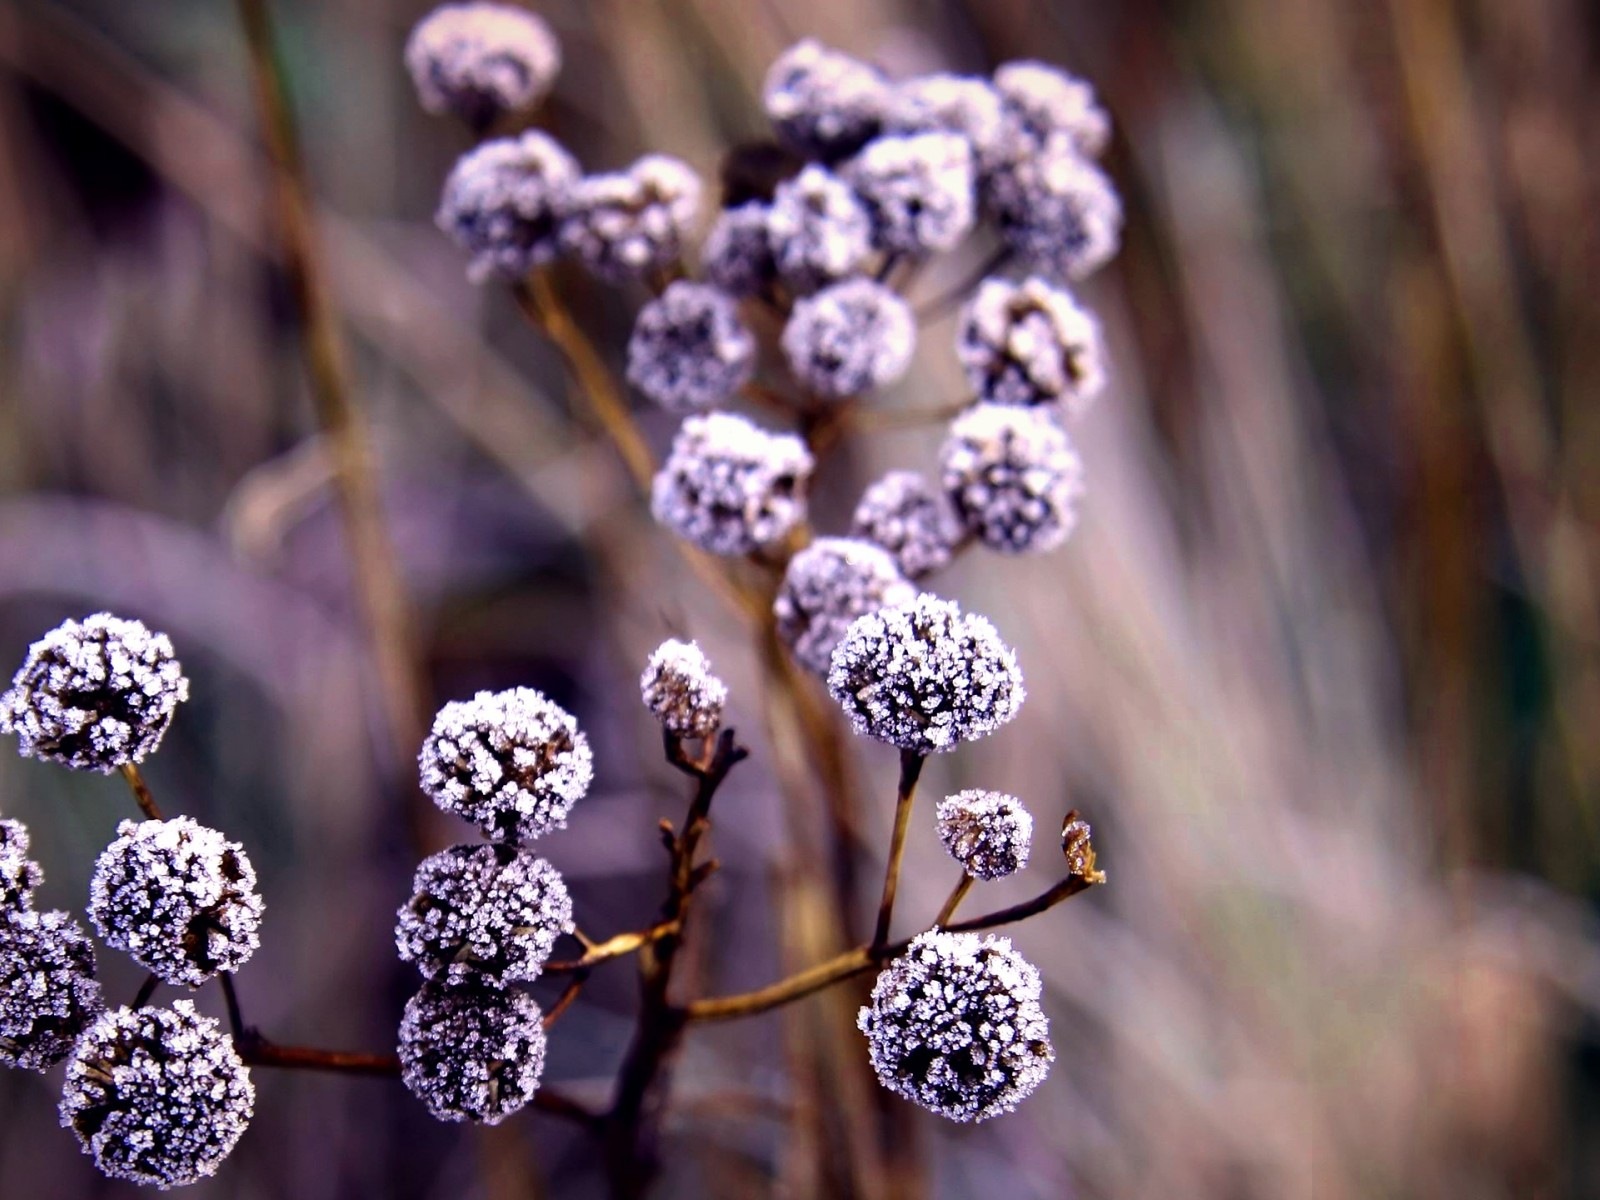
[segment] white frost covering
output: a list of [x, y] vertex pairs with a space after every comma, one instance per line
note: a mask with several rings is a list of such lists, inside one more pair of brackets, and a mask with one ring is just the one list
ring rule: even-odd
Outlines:
[[947, 565], [963, 529], [943, 494], [936, 492], [923, 476], [911, 470], [890, 471], [865, 490], [852, 515], [851, 535], [872, 542], [890, 553], [907, 579], [918, 580]]
[[832, 159], [849, 153], [876, 133], [889, 103], [890, 86], [882, 74], [873, 67], [846, 54], [828, 48], [813, 39], [804, 39], [783, 52], [770, 66], [763, 87], [764, 108], [781, 140], [803, 155]]
[[734, 299], [714, 286], [678, 280], [640, 310], [627, 349], [627, 378], [642, 393], [668, 411], [682, 413], [714, 407], [726, 400], [750, 379], [755, 369], [756, 341], [739, 317]]
[[880, 608], [909, 603], [917, 593], [887, 552], [869, 542], [847, 538], [820, 538], [791, 558], [773, 605], [778, 634], [804, 668], [818, 675], [826, 675], [834, 648], [856, 618]]
[[72, 915], [61, 911], [23, 911], [0, 917], [0, 1065], [44, 1072], [68, 1054], [86, 1026], [104, 1010], [101, 991], [95, 976], [95, 956], [92, 942]]
[[797, 302], [781, 337], [782, 349], [795, 377], [812, 392], [824, 398], [841, 399], [886, 386], [902, 378], [909, 367], [916, 345], [916, 320], [908, 304], [888, 287], [869, 279], [857, 278], [835, 284]]
[[1036, 270], [1071, 280], [1087, 277], [1111, 259], [1119, 249], [1123, 216], [1121, 202], [1107, 177], [1095, 164], [1084, 158], [1066, 138], [1058, 135], [1041, 148], [993, 172], [986, 181], [985, 201], [996, 220], [1002, 235], [1015, 252]]
[[641, 677], [640, 686], [643, 703], [668, 732], [679, 738], [701, 739], [713, 736], [719, 727], [728, 695], [728, 688], [711, 670], [709, 661], [696, 643], [669, 638], [653, 652]]
[[909, 135], [882, 136], [868, 143], [841, 171], [841, 175], [853, 186], [866, 205], [872, 219], [875, 244], [884, 251], [918, 256], [952, 249], [972, 230], [975, 220], [975, 162], [970, 142], [958, 133], [936, 131]]
[[557, 214], [582, 173], [575, 159], [555, 140], [537, 130], [514, 137], [488, 141], [461, 157], [446, 180], [436, 218], [437, 225], [471, 255], [469, 277], [479, 283], [494, 275], [515, 279], [557, 256]]
[[539, 17], [523, 8], [499, 3], [445, 4], [425, 16], [411, 32], [405, 51], [405, 61], [424, 110], [438, 114], [452, 112], [480, 129], [503, 112], [525, 110], [548, 93], [561, 67], [560, 45], [549, 26]]
[[974, 878], [984, 880], [1003, 878], [1023, 869], [1028, 862], [1033, 828], [1032, 816], [1020, 800], [1008, 794], [980, 789], [968, 789], [947, 797], [937, 805], [936, 821], [940, 839], [947, 852]]
[[767, 220], [769, 246], [778, 273], [789, 290], [808, 293], [863, 270], [872, 255], [872, 220], [867, 208], [847, 183], [822, 166], [811, 165], [777, 187]]
[[692, 168], [677, 158], [653, 153], [640, 158], [625, 171], [586, 176], [564, 194], [560, 244], [598, 278], [615, 284], [643, 276], [654, 269], [666, 267], [677, 261], [697, 219], [702, 185]]
[[1076, 506], [1084, 490], [1082, 463], [1068, 436], [1048, 409], [980, 403], [953, 422], [940, 454], [943, 487], [965, 528], [991, 549], [1006, 553], [1041, 553], [1058, 547], [1076, 526]]
[[403, 1082], [437, 1120], [496, 1125], [524, 1107], [536, 1093], [544, 1065], [546, 1042], [540, 1007], [527, 993], [517, 990], [494, 991], [476, 988], [449, 988], [429, 983], [407, 1003], [400, 1028], [398, 1046]]
[[1098, 103], [1091, 84], [1053, 65], [1031, 60], [1006, 62], [994, 72], [994, 85], [1003, 102], [1006, 136], [1014, 141], [1016, 154], [1039, 148], [1054, 137], [1064, 137], [1084, 156], [1099, 156], [1107, 146], [1111, 131], [1110, 119]]
[[1018, 405], [1060, 404], [1066, 416], [1080, 417], [1106, 384], [1104, 356], [1099, 322], [1064, 289], [1036, 275], [1017, 283], [1003, 278], [985, 279], [964, 309], [957, 332], [957, 356], [980, 401]]

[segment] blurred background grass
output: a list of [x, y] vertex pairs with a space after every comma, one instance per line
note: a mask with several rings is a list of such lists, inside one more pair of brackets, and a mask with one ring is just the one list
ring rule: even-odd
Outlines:
[[[982, 888], [973, 911], [1022, 899], [1060, 874], [1048, 833], [1071, 805], [1092, 819], [1111, 885], [1014, 932], [1042, 971], [1060, 1059], [1047, 1085], [1014, 1116], [967, 1130], [900, 1108], [880, 1176], [840, 1174], [830, 1105], [851, 1113], [848, 1080], [807, 1078], [777, 1016], [692, 1035], [668, 1132], [663, 1196], [799, 1195], [856, 1188], [943, 1197], [1552, 1197], [1600, 1195], [1600, 971], [1592, 906], [1600, 878], [1600, 473], [1598, 9], [1579, 0], [1280, 0], [1058, 0], [541, 0], [568, 62], [541, 119], [597, 170], [661, 149], [714, 176], [723, 148], [763, 131], [757, 99], [765, 63], [806, 33], [905, 73], [1039, 56], [1091, 78], [1119, 125], [1108, 165], [1129, 206], [1125, 252], [1084, 291], [1109, 328], [1114, 385], [1080, 430], [1091, 488], [1081, 529], [1059, 554], [998, 564], [970, 555], [938, 583], [1017, 643], [1032, 694], [1006, 734], [930, 767], [929, 793], [980, 784], [1021, 794], [1044, 827], [1028, 877]], [[147, 774], [165, 802], [242, 838], [263, 876], [265, 947], [239, 978], [251, 1018], [277, 1037], [386, 1048], [410, 986], [389, 941], [417, 854], [407, 820], [412, 770], [379, 702], [280, 266], [265, 164], [233, 5], [0, 1], [0, 663], [62, 617], [110, 607], [171, 633], [195, 691]], [[572, 879], [584, 928], [600, 934], [647, 922], [662, 890], [654, 823], [683, 804], [635, 695], [639, 664], [668, 633], [698, 637], [735, 690], [733, 721], [757, 751], [721, 798], [716, 852], [727, 867], [703, 916], [702, 986], [752, 987], [779, 971], [770, 894], [795, 824], [770, 774], [757, 664], [745, 638], [650, 524], [607, 444], [572, 421], [560, 363], [430, 224], [438, 186], [466, 135], [418, 112], [399, 61], [404, 35], [426, 6], [397, 0], [281, 0], [274, 8], [313, 177], [327, 257], [417, 622], [431, 704], [486, 686], [538, 685], [578, 713], [597, 749], [598, 783], [566, 833], [540, 846]], [[538, 1115], [486, 1136], [436, 1124], [394, 1083], [261, 1073], [257, 1122], [205, 1196], [583, 1196], [600, 1188], [595, 1147]], [[48, 873], [44, 901], [81, 911], [90, 861], [130, 806], [117, 783], [0, 756], [0, 810], [27, 820]], [[132, 1194], [97, 1177], [54, 1117], [56, 1077], [0, 1077], [0, 1196]], [[628, 1036], [634, 985], [623, 966], [599, 974], [553, 1036], [549, 1080], [599, 1101]], [[940, 434], [933, 428], [873, 434], [836, 459], [818, 486], [819, 527], [832, 532], [877, 470], [929, 464]], [[946, 320], [926, 330], [916, 369], [882, 403], [935, 408], [962, 394]], [[901, 922], [932, 913], [953, 879], [929, 826], [913, 831]], [[571, 275], [567, 296], [614, 363], [641, 295], [606, 293]], [[857, 745], [865, 838], [882, 846], [892, 807], [892, 754]], [[132, 966], [105, 955], [112, 996], [137, 988]], [[930, 295], [972, 266], [956, 257], [925, 282]], [[644, 411], [647, 436], [664, 446], [671, 421]], [[439, 820], [423, 832], [436, 845], [463, 835]]]

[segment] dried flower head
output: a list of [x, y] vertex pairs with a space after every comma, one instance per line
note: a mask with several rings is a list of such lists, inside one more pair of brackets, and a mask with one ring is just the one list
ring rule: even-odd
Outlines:
[[1069, 416], [1080, 416], [1104, 386], [1105, 374], [1099, 322], [1064, 289], [1036, 276], [1017, 283], [1001, 278], [985, 279], [963, 312], [957, 336], [958, 356], [970, 382], [981, 401], [1019, 405], [1061, 404]]
[[184, 1186], [214, 1174], [246, 1129], [253, 1113], [254, 1089], [248, 1072], [220, 1024], [197, 1013], [191, 1000], [177, 1000], [170, 1008], [114, 1009], [100, 1016], [77, 1044], [70, 1061], [60, 1111], [62, 1125], [72, 1128], [100, 1171], [110, 1177], [165, 1189]]
[[30, 840], [26, 827], [20, 822], [13, 820], [0, 820], [0, 917], [31, 907], [31, 894], [43, 881], [43, 872], [39, 864], [29, 858]]
[[702, 244], [701, 257], [702, 270], [709, 282], [733, 296], [755, 295], [766, 289], [776, 278], [777, 270], [769, 237], [770, 205], [758, 199], [720, 210]]
[[447, 179], [436, 218], [437, 225], [470, 254], [469, 275], [477, 283], [495, 275], [515, 279], [557, 256], [557, 216], [568, 192], [582, 175], [576, 160], [556, 141], [540, 131], [530, 131], [520, 135], [488, 141], [460, 157]]
[[857, 278], [835, 284], [796, 302], [780, 340], [793, 375], [816, 395], [835, 399], [849, 397], [896, 382], [904, 375], [912, 360], [916, 338], [915, 318], [906, 302], [887, 286], [869, 279]]
[[872, 256], [872, 217], [856, 193], [841, 179], [822, 166], [809, 165], [793, 178], [778, 184], [767, 220], [769, 245], [778, 274], [789, 289], [801, 293], [811, 292], [862, 270]]
[[1015, 655], [985, 617], [963, 613], [956, 604], [925, 593], [907, 605], [879, 610], [856, 619], [835, 650], [828, 677], [829, 692], [841, 704], [856, 731], [897, 747], [922, 754], [952, 750], [962, 742], [987, 736], [1016, 716], [1026, 695]]
[[713, 737], [719, 728], [728, 694], [727, 686], [712, 673], [708, 659], [695, 643], [669, 638], [653, 652], [641, 677], [641, 693], [644, 704], [669, 733], [679, 738], [701, 739]]
[[153, 633], [140, 622], [98, 613], [80, 621], [68, 620], [33, 644], [9, 691], [0, 697], [0, 732], [16, 733], [22, 755], [58, 762], [74, 769], [110, 772], [126, 764], [140, 762], [159, 746], [179, 702], [188, 699], [188, 684], [166, 635]]
[[77, 922], [65, 911], [35, 912], [13, 912], [0, 919], [0, 1064], [43, 1072], [65, 1057], [86, 1027], [104, 1008], [100, 987], [95, 978], [95, 957], [92, 943]]
[[454, 113], [476, 129], [482, 129], [503, 113], [529, 108], [548, 93], [561, 67], [560, 44], [544, 20], [522, 8], [497, 3], [446, 4], [429, 13], [413, 30], [405, 48], [405, 60], [424, 110], [435, 114]]
[[1086, 277], [1110, 260], [1119, 249], [1122, 221], [1122, 203], [1104, 173], [1059, 136], [1037, 150], [993, 172], [986, 181], [985, 200], [1007, 242], [1023, 260], [1038, 269], [1069, 280]]
[[978, 1122], [1011, 1111], [1043, 1081], [1054, 1058], [1046, 1017], [1038, 1002], [1042, 987], [1037, 970], [1012, 949], [1009, 939], [934, 931], [916, 937], [904, 955], [887, 965], [874, 985], [870, 1004], [861, 1008], [857, 1024], [867, 1038], [874, 1069], [885, 1088], [937, 1114], [959, 1122]]
[[970, 145], [975, 170], [982, 175], [1002, 160], [1001, 140], [1004, 128], [1001, 96], [987, 79], [939, 73], [910, 79], [897, 85], [892, 95], [885, 126], [888, 131], [898, 133], [950, 132], [963, 136]]
[[713, 286], [678, 280], [640, 310], [628, 346], [627, 377], [632, 384], [667, 411], [684, 412], [712, 407], [726, 400], [749, 380], [755, 368], [756, 341], [739, 317], [733, 298]]
[[880, 546], [894, 558], [902, 574], [912, 581], [926, 576], [947, 565], [963, 530], [944, 496], [937, 492], [918, 472], [899, 470], [889, 472], [865, 490], [853, 514], [850, 534]]
[[515, 844], [564, 827], [571, 808], [587, 792], [593, 776], [592, 755], [586, 738], [571, 715], [534, 688], [518, 688], [497, 692], [480, 691], [469, 701], [452, 701], [441, 708], [420, 753], [421, 786], [440, 808], [477, 824], [490, 838]]
[[947, 797], [937, 805], [936, 818], [939, 835], [947, 852], [974, 878], [988, 880], [1006, 877], [1024, 868], [1028, 862], [1033, 826], [1032, 817], [1020, 800], [1007, 794], [971, 788]]
[[587, 176], [571, 188], [564, 197], [560, 230], [561, 246], [601, 280], [620, 283], [677, 262], [695, 221], [700, 201], [701, 182], [691, 167], [677, 158], [653, 153], [640, 158], [625, 171]]
[[91, 880], [89, 915], [106, 944], [123, 951], [169, 984], [199, 986], [221, 971], [232, 971], [247, 962], [258, 946], [263, 903], [256, 889], [256, 875], [241, 845], [185, 816], [167, 820], [125, 821], [118, 826], [118, 836], [98, 857]]
[[546, 1046], [540, 1007], [522, 991], [445, 987], [429, 983], [407, 1003], [398, 1035], [403, 1082], [437, 1120], [496, 1125], [525, 1106], [535, 1094], [543, 1070]]
[[956, 132], [936, 131], [914, 134], [881, 136], [870, 142], [841, 169], [841, 174], [856, 190], [872, 217], [874, 243], [885, 252], [919, 255], [952, 249], [972, 230], [975, 220], [975, 163], [970, 141]]
[[798, 436], [768, 433], [741, 416], [718, 412], [687, 418], [674, 439], [669, 456], [655, 478], [652, 493], [652, 512], [657, 520], [687, 540], [716, 555], [743, 555], [782, 539], [805, 514], [805, 489], [813, 468], [813, 459]]
[[1062, 544], [1076, 524], [1076, 504], [1083, 491], [1083, 466], [1067, 434], [1048, 410], [979, 403], [952, 423], [940, 456], [943, 486], [965, 528], [991, 549], [1009, 553], [1042, 553]]
[[873, 136], [880, 126], [889, 101], [890, 86], [882, 74], [873, 67], [846, 54], [828, 48], [813, 39], [803, 39], [781, 54], [768, 69], [763, 91], [764, 108], [781, 140], [803, 155], [827, 159], [848, 155]]
[[909, 603], [917, 594], [887, 552], [869, 542], [846, 538], [820, 538], [791, 558], [774, 602], [777, 631], [804, 669], [826, 676], [835, 646], [856, 618], [880, 608]]
[[1042, 148], [1051, 138], [1066, 137], [1081, 155], [1099, 156], [1109, 140], [1111, 130], [1110, 119], [1098, 103], [1092, 85], [1055, 66], [1035, 61], [1017, 61], [1004, 64], [994, 73], [994, 86], [1003, 101], [1007, 137], [1017, 142], [1016, 153]]

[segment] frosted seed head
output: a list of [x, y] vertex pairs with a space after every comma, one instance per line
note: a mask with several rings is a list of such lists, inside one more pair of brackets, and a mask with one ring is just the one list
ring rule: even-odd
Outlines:
[[169, 984], [198, 987], [222, 971], [233, 971], [247, 962], [259, 945], [259, 927], [263, 910], [253, 869], [241, 845], [185, 816], [168, 820], [124, 821], [118, 826], [118, 837], [98, 856], [91, 880], [89, 916], [106, 944], [123, 951]]
[[1032, 816], [1017, 798], [999, 792], [971, 789], [947, 797], [937, 805], [936, 819], [939, 836], [947, 852], [974, 878], [988, 880], [1006, 877], [1024, 868], [1028, 862], [1033, 826]]
[[791, 46], [772, 63], [765, 80], [763, 92], [764, 107], [780, 140], [801, 154], [824, 159], [843, 158], [877, 133], [888, 105], [891, 87], [877, 69], [844, 53], [830, 49], [810, 38]]
[[1000, 278], [985, 279], [963, 312], [957, 334], [958, 357], [980, 401], [1018, 405], [1060, 404], [1069, 416], [1080, 416], [1102, 389], [1106, 378], [1099, 322], [1065, 290], [1037, 276], [1016, 283]]
[[492, 839], [516, 844], [564, 827], [571, 808], [587, 792], [593, 776], [592, 754], [586, 738], [571, 715], [534, 688], [516, 688], [498, 692], [481, 691], [468, 701], [452, 701], [440, 709], [419, 756], [421, 787], [441, 809], [475, 823]]
[[739, 317], [733, 299], [715, 287], [679, 280], [640, 310], [628, 346], [627, 376], [630, 382], [653, 401], [671, 412], [686, 412], [717, 406], [748, 382], [755, 368], [756, 341]]
[[1104, 173], [1059, 136], [1042, 148], [992, 173], [986, 181], [985, 200], [1006, 242], [1026, 262], [1038, 270], [1066, 279], [1083, 279], [1114, 257], [1119, 247], [1123, 216], [1120, 200]]
[[1060, 546], [1076, 525], [1076, 505], [1084, 489], [1082, 464], [1067, 434], [1047, 409], [980, 403], [953, 422], [940, 454], [943, 487], [964, 527], [991, 549], [1008, 553], [1040, 553]]
[[32, 893], [43, 881], [43, 872], [39, 864], [29, 858], [30, 840], [25, 826], [16, 820], [0, 820], [0, 918], [32, 907]]
[[703, 272], [708, 281], [732, 296], [748, 296], [762, 293], [776, 279], [776, 268], [769, 238], [769, 205], [760, 201], [749, 201], [720, 211], [702, 244], [701, 263]]
[[537, 978], [561, 934], [573, 932], [572, 902], [562, 876], [547, 860], [503, 845], [457, 845], [426, 858], [416, 870], [412, 897], [399, 911], [395, 938], [400, 958], [417, 966], [426, 978], [450, 985], [477, 984], [495, 989]]
[[446, 987], [428, 983], [406, 1005], [399, 1033], [399, 1053], [404, 1083], [438, 1121], [470, 1121], [495, 1126], [524, 1107], [535, 1095], [543, 1069], [546, 1048], [541, 1009], [525, 991]]
[[1009, 939], [933, 931], [915, 938], [904, 955], [890, 963], [878, 976], [870, 1002], [859, 1011], [858, 1026], [866, 1036], [872, 1063], [882, 1086], [934, 1113], [959, 1122], [980, 1122], [1015, 1109], [1043, 1080], [1055, 1058], [1046, 1017], [1040, 1005], [1041, 983], [1037, 970], [1012, 949]]
[[169, 1008], [115, 1009], [102, 1013], [77, 1044], [69, 1061], [60, 1112], [62, 1125], [72, 1128], [100, 1171], [110, 1177], [166, 1189], [187, 1185], [214, 1174], [246, 1129], [253, 1113], [254, 1089], [248, 1072], [219, 1023], [198, 1014], [190, 1000], [178, 1000]]
[[958, 134], [966, 139], [972, 151], [974, 169], [981, 175], [1003, 160], [1001, 141], [1004, 128], [1001, 96], [987, 79], [940, 73], [919, 77], [898, 84], [892, 94], [885, 126], [888, 132], [904, 134], [943, 132]]
[[925, 593], [907, 605], [879, 610], [856, 619], [835, 649], [827, 681], [831, 695], [840, 704], [857, 732], [905, 750], [923, 754], [953, 750], [962, 742], [987, 736], [1016, 716], [1026, 695], [1015, 655], [984, 617], [963, 613], [956, 604]]
[[852, 516], [851, 535], [874, 543], [889, 553], [907, 579], [918, 580], [946, 566], [963, 531], [945, 497], [933, 489], [920, 473], [902, 470], [889, 472], [865, 490]]
[[1111, 120], [1097, 102], [1093, 87], [1085, 81], [1057, 67], [1035, 61], [1017, 61], [1004, 64], [994, 73], [994, 87], [1002, 99], [1006, 138], [1010, 139], [1018, 156], [1040, 148], [1054, 138], [1066, 138], [1081, 155], [1097, 156], [1104, 151], [1111, 135]]
[[95, 977], [95, 958], [92, 943], [76, 921], [65, 911], [35, 912], [13, 912], [0, 919], [0, 1065], [44, 1072], [65, 1057], [89, 1023], [104, 1009], [101, 991]]
[[972, 230], [975, 220], [975, 165], [970, 142], [958, 133], [936, 131], [917, 134], [882, 136], [871, 141], [841, 169], [841, 174], [855, 189], [872, 216], [874, 244], [886, 252], [919, 256], [952, 249]]
[[153, 633], [141, 623], [100, 612], [81, 621], [68, 620], [33, 644], [9, 691], [0, 697], [0, 731], [18, 735], [20, 754], [104, 774], [142, 760], [159, 746], [180, 701], [188, 699], [188, 684], [166, 635]]
[[571, 188], [564, 197], [560, 235], [561, 245], [599, 279], [618, 284], [677, 262], [697, 217], [701, 191], [700, 179], [686, 163], [669, 156], [654, 154], [642, 157], [625, 171], [587, 176]]
[[641, 677], [641, 692], [643, 703], [669, 733], [679, 738], [702, 739], [713, 737], [719, 728], [728, 694], [727, 686], [712, 673], [708, 659], [695, 643], [669, 638], [653, 652]]
[[805, 490], [813, 469], [813, 459], [798, 436], [765, 432], [742, 416], [717, 412], [687, 418], [675, 436], [670, 454], [653, 482], [651, 507], [656, 520], [689, 541], [716, 555], [745, 555], [782, 539], [805, 516]]
[[446, 4], [429, 13], [412, 31], [405, 49], [405, 61], [424, 110], [436, 114], [453, 113], [476, 129], [482, 129], [503, 113], [528, 109], [548, 93], [561, 67], [560, 44], [544, 20], [522, 8], [497, 3]]
[[835, 284], [796, 302], [780, 342], [793, 375], [808, 389], [822, 398], [840, 399], [883, 387], [900, 379], [909, 367], [915, 347], [916, 320], [908, 304], [888, 287], [869, 279], [858, 278]]
[[553, 139], [541, 132], [531, 131], [520, 136], [489, 140], [461, 157], [446, 180], [436, 220], [437, 225], [471, 255], [469, 276], [479, 283], [493, 276], [517, 278], [555, 257], [557, 252], [557, 216], [569, 191], [582, 174], [575, 159]]
[[917, 591], [902, 575], [891, 556], [870, 542], [844, 538], [820, 538], [791, 558], [773, 605], [779, 636], [806, 670], [826, 676], [834, 648], [856, 618], [882, 607], [910, 603]]
[[768, 241], [777, 270], [784, 284], [794, 292], [807, 293], [861, 271], [872, 257], [872, 217], [858, 196], [845, 182], [824, 167], [811, 164], [794, 177], [778, 185], [768, 216]]

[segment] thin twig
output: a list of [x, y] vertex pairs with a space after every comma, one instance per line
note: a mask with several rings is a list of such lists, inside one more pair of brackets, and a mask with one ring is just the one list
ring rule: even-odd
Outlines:
[[151, 973], [143, 983], [137, 993], [131, 1006], [135, 1010], [140, 1009], [149, 1004], [162, 981], [158, 975]]
[[232, 1034], [236, 1042], [247, 1041], [256, 1036], [246, 1027], [231, 972], [220, 972], [218, 977], [224, 997]]
[[138, 766], [132, 763], [126, 763], [121, 766], [120, 771], [129, 786], [140, 809], [148, 820], [162, 820], [162, 814]]
[[969, 873], [963, 871], [960, 879], [952, 890], [933, 922], [934, 926], [942, 928], [947, 926], [972, 886], [974, 879]]
[[966, 299], [980, 282], [1006, 265], [1013, 255], [1010, 246], [1001, 245], [971, 273], [949, 289], [915, 307], [914, 312], [919, 326], [928, 324], [946, 315]]
[[602, 942], [594, 942], [583, 939], [586, 948], [584, 954], [576, 959], [548, 961], [543, 968], [544, 974], [586, 971], [603, 962], [628, 955], [651, 943], [678, 932], [681, 927], [677, 922], [664, 921], [645, 929], [618, 934]]
[[903, 750], [901, 754], [896, 810], [887, 866], [872, 946], [881, 947], [888, 939], [910, 818], [914, 803], [916, 787], [925, 761], [925, 756], [913, 750]]
[[586, 968], [575, 973], [556, 1001], [544, 1015], [542, 1019], [542, 1027], [548, 1031], [572, 1005], [577, 999], [589, 976], [589, 972]]

